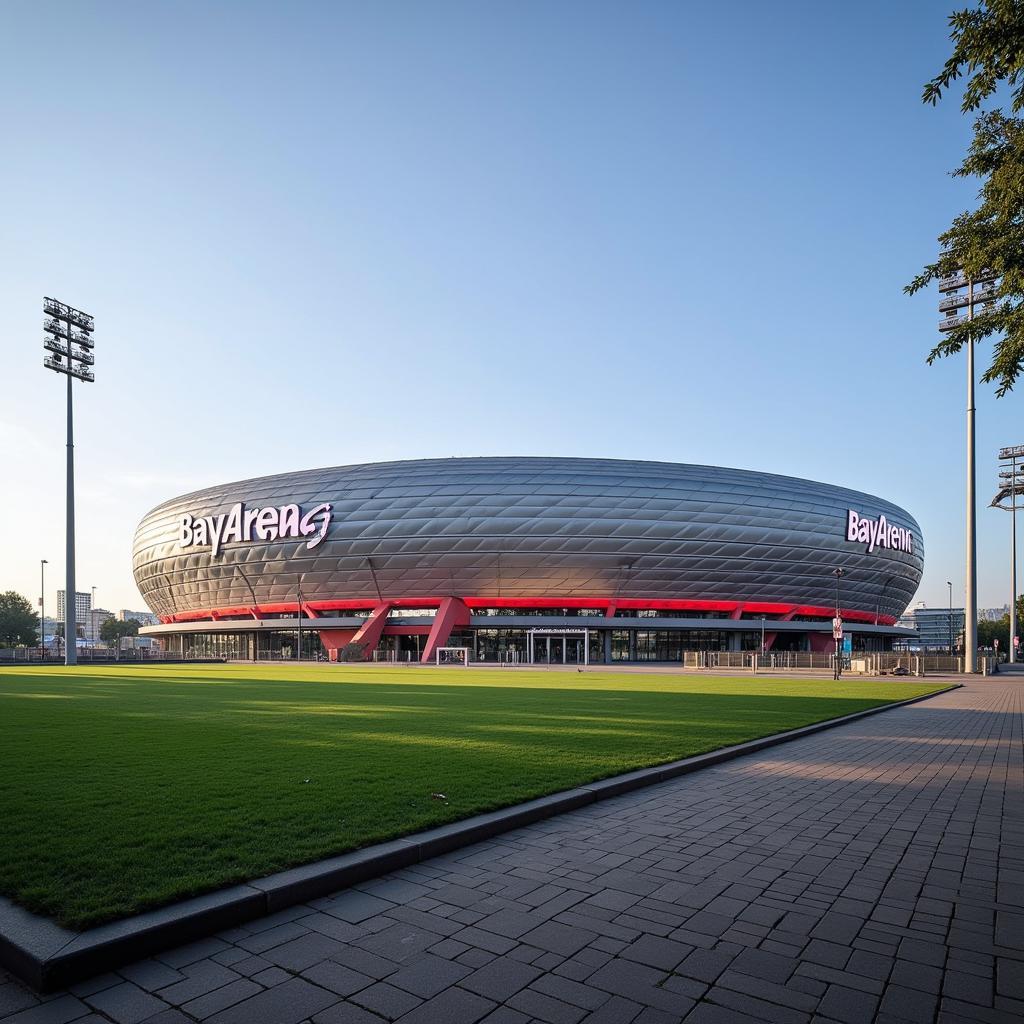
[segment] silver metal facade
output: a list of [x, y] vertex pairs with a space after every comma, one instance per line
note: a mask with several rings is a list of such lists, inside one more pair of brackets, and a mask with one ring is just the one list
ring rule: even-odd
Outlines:
[[[916, 592], [924, 565], [920, 526], [906, 511], [880, 498], [833, 485], [763, 473], [706, 466], [616, 460], [525, 458], [460, 458], [357, 465], [280, 474], [212, 487], [164, 502], [145, 516], [134, 537], [133, 573], [147, 605], [161, 615], [252, 605], [251, 592], [238, 568], [248, 577], [260, 605], [296, 601], [296, 574], [303, 574], [302, 595], [305, 602], [364, 599], [369, 607], [379, 601], [437, 597], [646, 599], [775, 602], [830, 608], [835, 604], [835, 568], [843, 567], [842, 606], [894, 618], [903, 612]], [[333, 520], [323, 544], [307, 551], [305, 539], [228, 544], [214, 560], [209, 549], [182, 549], [178, 544], [179, 517], [224, 514], [239, 500], [248, 508], [300, 504], [304, 510], [325, 501], [333, 504]], [[846, 540], [847, 509], [911, 530], [914, 553], [877, 549]]]

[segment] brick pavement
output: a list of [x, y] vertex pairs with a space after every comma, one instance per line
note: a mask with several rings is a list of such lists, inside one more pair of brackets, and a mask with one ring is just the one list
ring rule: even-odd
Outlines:
[[406, 1024], [669, 1024], [822, 1023], [1024, 1021], [1024, 678], [974, 680], [962, 690], [829, 731], [540, 823], [111, 973], [42, 999], [0, 973], [0, 1019], [6, 1024], [210, 1022], [214, 1024], [375, 1024], [396, 1019]]

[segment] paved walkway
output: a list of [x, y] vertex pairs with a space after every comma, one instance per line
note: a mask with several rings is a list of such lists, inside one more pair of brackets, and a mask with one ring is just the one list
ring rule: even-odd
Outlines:
[[100, 977], [42, 1000], [0, 974], [0, 1019], [6, 1024], [211, 1021], [220, 1024], [380, 1024], [381, 1019], [413, 1024], [578, 1024], [826, 1022], [1024, 1021], [1024, 679], [995, 678], [915, 706], [896, 710], [556, 818]]

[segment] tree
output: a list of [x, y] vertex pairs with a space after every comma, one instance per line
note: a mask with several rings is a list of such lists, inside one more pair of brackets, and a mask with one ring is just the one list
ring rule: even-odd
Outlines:
[[39, 619], [30, 601], [14, 591], [0, 592], [0, 646], [36, 645], [39, 641]]
[[982, 112], [975, 121], [973, 141], [962, 164], [952, 172], [954, 177], [973, 177], [981, 180], [978, 209], [957, 215], [949, 229], [938, 237], [944, 251], [936, 262], [928, 265], [904, 290], [911, 295], [936, 280], [953, 275], [962, 267], [967, 276], [978, 280], [987, 269], [999, 275], [996, 302], [973, 320], [950, 330], [930, 352], [927, 363], [960, 351], [971, 339], [996, 338], [991, 365], [983, 372], [982, 381], [996, 383], [999, 398], [1009, 392], [1024, 368], [1024, 120], [1018, 116], [1024, 106], [1024, 0], [982, 0], [976, 8], [957, 11], [948, 17], [954, 49], [940, 73], [924, 86], [923, 101], [935, 105], [958, 78], [968, 75], [960, 108], [965, 113], [975, 112], [1003, 86], [1009, 89], [1010, 115], [998, 107]]
[[100, 638], [106, 642], [118, 645], [120, 638], [124, 636], [133, 636], [138, 634], [140, 623], [136, 619], [118, 620], [110, 616], [101, 623], [99, 634]]
[[1007, 653], [1009, 649], [1009, 616], [1005, 615], [1000, 620], [978, 620], [978, 646], [984, 648], [993, 648], [995, 639], [1000, 640], [998, 645], [1000, 652]]

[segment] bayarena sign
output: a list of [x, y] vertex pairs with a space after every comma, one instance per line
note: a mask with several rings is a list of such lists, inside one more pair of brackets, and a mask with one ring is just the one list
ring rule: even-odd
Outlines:
[[905, 552], [909, 554], [913, 554], [913, 536], [911, 531], [888, 522], [884, 514], [875, 520], [864, 516], [849, 508], [847, 515], [847, 524], [846, 537], [847, 541], [867, 544], [867, 553], [873, 553], [876, 547]]
[[298, 504], [289, 504], [277, 507], [247, 509], [244, 502], [237, 502], [227, 513], [198, 517], [188, 513], [181, 515], [179, 522], [178, 546], [182, 548], [211, 546], [211, 557], [217, 557], [223, 545], [235, 542], [272, 541], [280, 539], [310, 537], [305, 548], [314, 549], [324, 540], [332, 517], [332, 504], [322, 503], [304, 513]]

